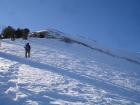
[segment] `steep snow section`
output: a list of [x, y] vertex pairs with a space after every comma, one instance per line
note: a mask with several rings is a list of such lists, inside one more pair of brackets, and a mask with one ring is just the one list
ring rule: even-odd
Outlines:
[[[57, 40], [50, 39], [32, 38], [27, 39], [29, 40], [16, 39], [15, 41], [11, 41], [8, 39], [0, 41], [2, 45], [0, 49], [0, 96], [0, 105], [10, 105], [8, 104], [17, 105], [44, 105], [48, 104], [67, 105], [108, 105], [136, 105], [140, 104], [140, 65], [135, 64], [119, 58], [110, 56], [108, 55], [78, 44], [65, 43]], [[24, 46], [28, 41], [31, 46], [31, 58], [24, 58]], [[117, 50], [114, 52], [118, 53]], [[114, 49], [107, 49], [110, 50]], [[104, 49], [102, 45], [103, 50]]]
[[[138, 53], [126, 51], [121, 50], [113, 48], [111, 48], [107, 46], [105, 46], [99, 43], [94, 40], [85, 38], [86, 37], [83, 37], [75, 35], [68, 34], [61, 32], [57, 30], [52, 29], [48, 29], [46, 30], [42, 30], [35, 32], [38, 36], [41, 33], [45, 34], [47, 37], [48, 38], [55, 38], [60, 39], [64, 37], [67, 37], [74, 41], [74, 42], [77, 41], [76, 43], [79, 44], [86, 46], [100, 52], [111, 55], [112, 56], [127, 60], [128, 61], [132, 61], [130, 62], [136, 63], [140, 65], [140, 54]], [[50, 36], [55, 36], [53, 37]]]

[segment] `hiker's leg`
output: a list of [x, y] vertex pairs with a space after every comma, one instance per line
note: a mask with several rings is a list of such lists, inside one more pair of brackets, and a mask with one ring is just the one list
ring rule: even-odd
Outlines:
[[27, 56], [30, 57], [30, 52], [31, 51], [27, 50]]
[[28, 57], [30, 57], [30, 51], [28, 51]]

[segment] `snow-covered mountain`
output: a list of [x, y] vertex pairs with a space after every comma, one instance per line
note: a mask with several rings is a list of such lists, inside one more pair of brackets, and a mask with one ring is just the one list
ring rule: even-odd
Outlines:
[[[66, 34], [56, 30], [49, 29], [35, 32], [30, 34], [29, 40], [17, 39], [14, 42], [9, 39], [5, 39], [1, 40], [0, 55], [0, 105], [139, 105], [140, 103], [140, 53], [130, 52], [112, 48], [103, 45], [93, 40], [82, 37], [75, 35]], [[24, 46], [28, 41], [31, 46], [31, 58], [25, 58]], [[32, 36], [37, 36], [41, 34], [45, 35], [46, 38], [38, 38]]]
[[105, 46], [104, 46], [100, 44], [96, 41], [91, 39], [88, 39], [84, 37], [75, 35], [67, 34], [64, 33], [57, 30], [52, 29], [48, 29], [46, 30], [42, 30], [29, 34], [31, 37], [36, 36], [40, 36], [38, 35], [42, 34], [47, 38], [60, 40], [61, 41], [73, 43], [82, 45], [96, 51], [104, 53], [109, 55], [115, 57], [122, 59], [124, 59], [128, 61], [136, 63], [140, 65], [140, 55], [139, 53], [124, 51], [117, 49], [112, 48]]

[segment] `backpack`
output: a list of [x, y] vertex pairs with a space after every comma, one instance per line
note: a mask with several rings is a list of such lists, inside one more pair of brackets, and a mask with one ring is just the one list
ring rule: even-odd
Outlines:
[[24, 48], [27, 50], [30, 50], [30, 46], [28, 45], [27, 44]]

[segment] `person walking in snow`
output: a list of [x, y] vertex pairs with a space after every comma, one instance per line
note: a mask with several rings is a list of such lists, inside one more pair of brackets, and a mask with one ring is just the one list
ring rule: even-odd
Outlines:
[[28, 57], [30, 57], [30, 53], [31, 45], [30, 47], [29, 43], [27, 43], [24, 48], [25, 48], [25, 55], [26, 59]]

